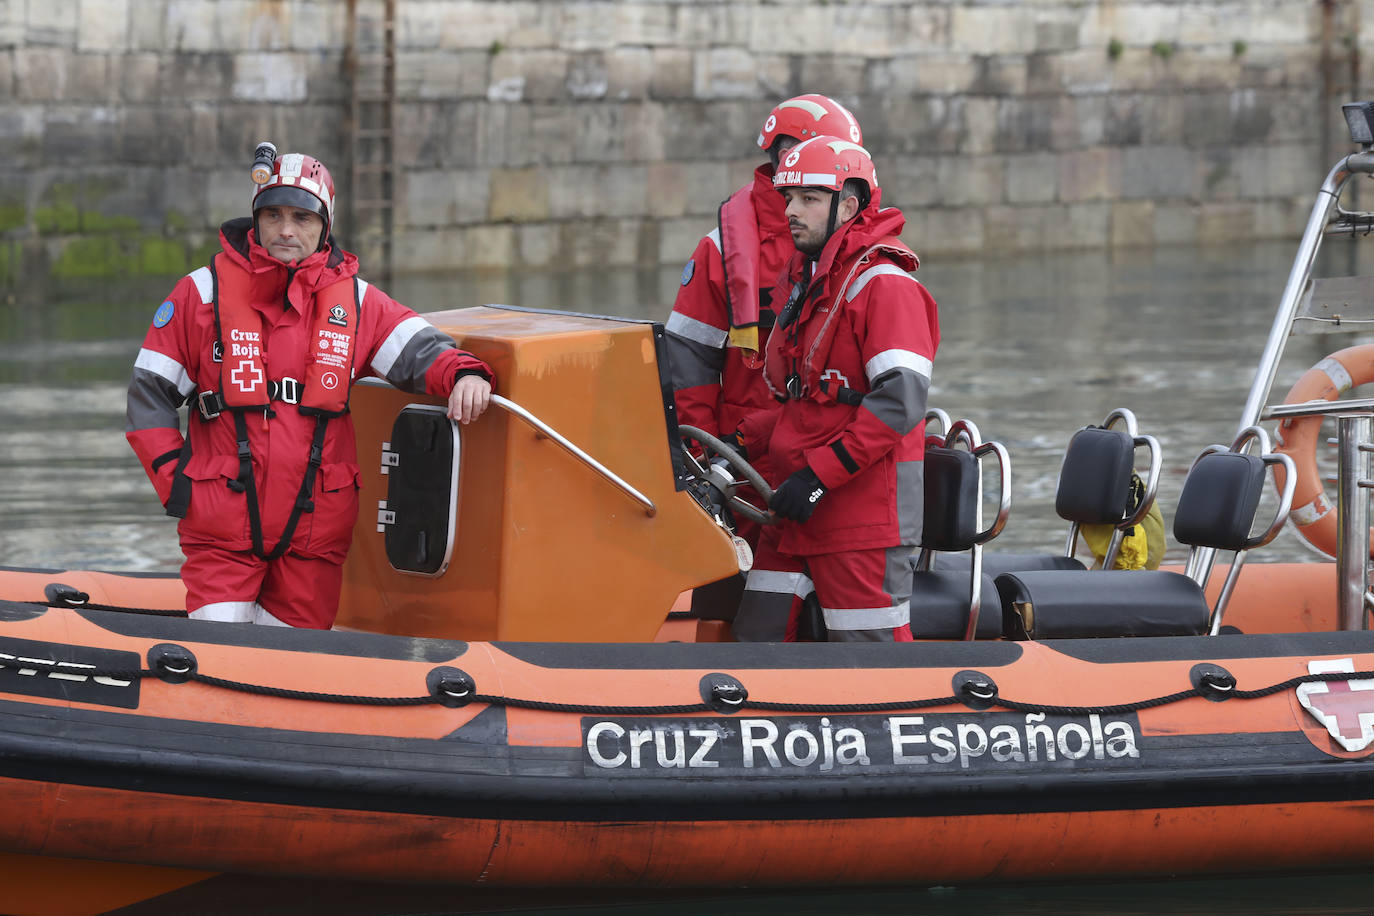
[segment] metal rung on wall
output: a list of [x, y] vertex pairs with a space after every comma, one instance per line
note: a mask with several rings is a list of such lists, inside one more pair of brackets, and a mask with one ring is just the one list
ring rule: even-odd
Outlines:
[[391, 278], [394, 225], [394, 208], [396, 73], [396, 0], [349, 0], [345, 65], [350, 93], [348, 128], [351, 182], [348, 192], [348, 220], [345, 232], [366, 271], [386, 284]]

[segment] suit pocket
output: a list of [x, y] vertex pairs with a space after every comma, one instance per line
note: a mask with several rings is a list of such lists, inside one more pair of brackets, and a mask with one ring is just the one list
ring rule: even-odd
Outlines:
[[317, 476], [313, 495], [314, 511], [303, 516], [300, 525], [306, 538], [297, 537], [297, 543], [308, 546], [310, 554], [324, 557], [341, 562], [346, 555], [358, 509], [359, 468], [356, 463], [341, 462], [322, 465]]
[[191, 497], [188, 511], [180, 526], [183, 534], [197, 539], [224, 542], [224, 546], [241, 550], [241, 544], [248, 536], [248, 521], [246, 507], [246, 494], [229, 488], [229, 483], [237, 479], [239, 471], [239, 463], [236, 458], [222, 455], [194, 455], [187, 463], [184, 472], [191, 482]]

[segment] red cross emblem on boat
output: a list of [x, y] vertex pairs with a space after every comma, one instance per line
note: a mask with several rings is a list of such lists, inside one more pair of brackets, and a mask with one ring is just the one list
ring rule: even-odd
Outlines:
[[243, 392], [250, 393], [256, 390], [263, 382], [263, 372], [249, 360], [242, 360], [231, 373], [231, 381]]
[[[1297, 694], [1300, 702], [1328, 731], [1333, 739], [1348, 751], [1362, 751], [1374, 741], [1374, 679], [1349, 679], [1299, 684]], [[1317, 660], [1308, 662], [1309, 673], [1354, 672], [1353, 657], [1336, 660]]]

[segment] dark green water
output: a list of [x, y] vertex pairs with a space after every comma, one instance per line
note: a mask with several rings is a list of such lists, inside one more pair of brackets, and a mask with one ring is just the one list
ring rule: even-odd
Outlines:
[[[1204, 445], [1231, 440], [1288, 269], [1293, 246], [1276, 244], [1211, 250], [1165, 249], [1115, 254], [1091, 253], [926, 264], [919, 274], [940, 304], [943, 339], [936, 362], [931, 404], [976, 422], [984, 437], [1002, 441], [1011, 451], [1014, 507], [1009, 525], [994, 546], [1009, 550], [1061, 550], [1067, 528], [1052, 512], [1062, 448], [1073, 431], [1124, 405], [1137, 413], [1142, 431], [1158, 437], [1165, 455], [1159, 502], [1168, 517], [1187, 468]], [[180, 559], [173, 530], [123, 437], [124, 394], [130, 369], [149, 320], [175, 278], [153, 281], [73, 285], [19, 291], [0, 303], [0, 473], [8, 483], [0, 509], [0, 565], [176, 570]], [[397, 278], [388, 291], [422, 312], [494, 302], [663, 320], [681, 273], [674, 267], [658, 271]], [[1321, 355], [1354, 342], [1343, 336], [1294, 338], [1276, 388], [1282, 392]], [[1311, 556], [1297, 536], [1285, 533], [1251, 562]]]
[[[1001, 440], [1012, 453], [1014, 510], [999, 547], [1059, 550], [1066, 527], [1052, 514], [1060, 451], [1073, 431], [1119, 406], [1130, 407], [1165, 449], [1165, 471], [1160, 498], [1167, 517], [1187, 468], [1202, 446], [1230, 440], [1290, 264], [1291, 244], [1203, 250], [1179, 249], [928, 263], [919, 274], [940, 304], [943, 341], [936, 363], [932, 405], [975, 420], [985, 437]], [[61, 286], [50, 284], [0, 299], [0, 480], [0, 565], [174, 571], [180, 558], [173, 529], [123, 438], [124, 389], [143, 332], [174, 278], [165, 281]], [[373, 885], [341, 887], [269, 879], [222, 889], [219, 908], [196, 905], [198, 913], [412, 914], [516, 910], [532, 913], [1199, 913], [1328, 914], [1373, 912], [1374, 872], [1329, 876], [1286, 876], [1283, 849], [1256, 866], [1262, 876], [1204, 880], [1165, 877], [1132, 883], [1084, 883], [961, 888], [593, 895], [577, 892], [411, 890]], [[491, 302], [660, 319], [666, 316], [680, 273], [676, 267], [660, 271], [397, 278], [388, 291], [422, 312]], [[1276, 400], [1305, 369], [1326, 353], [1369, 337], [1295, 337], [1277, 384]], [[1309, 557], [1297, 537], [1287, 532], [1251, 562]], [[1333, 273], [1353, 273], [1344, 252], [1332, 248], [1324, 255]]]

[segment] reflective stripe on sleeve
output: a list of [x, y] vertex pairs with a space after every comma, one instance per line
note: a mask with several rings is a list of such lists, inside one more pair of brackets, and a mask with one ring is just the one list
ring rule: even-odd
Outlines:
[[933, 364], [930, 359], [912, 351], [901, 349], [890, 349], [879, 352], [865, 364], [865, 372], [870, 384], [886, 372], [899, 368], [907, 368], [928, 381], [932, 378]]
[[665, 325], [665, 330], [679, 337], [716, 349], [723, 348], [727, 339], [727, 331], [674, 311], [670, 315]]
[[147, 371], [171, 383], [182, 397], [187, 397], [195, 387], [185, 367], [172, 358], [153, 350], [142, 348], [139, 352], [133, 368]]
[[397, 325], [379, 348], [371, 366], [376, 375], [384, 378], [388, 377], [391, 370], [412, 338], [423, 329], [430, 327], [428, 321], [417, 315], [406, 319]]

